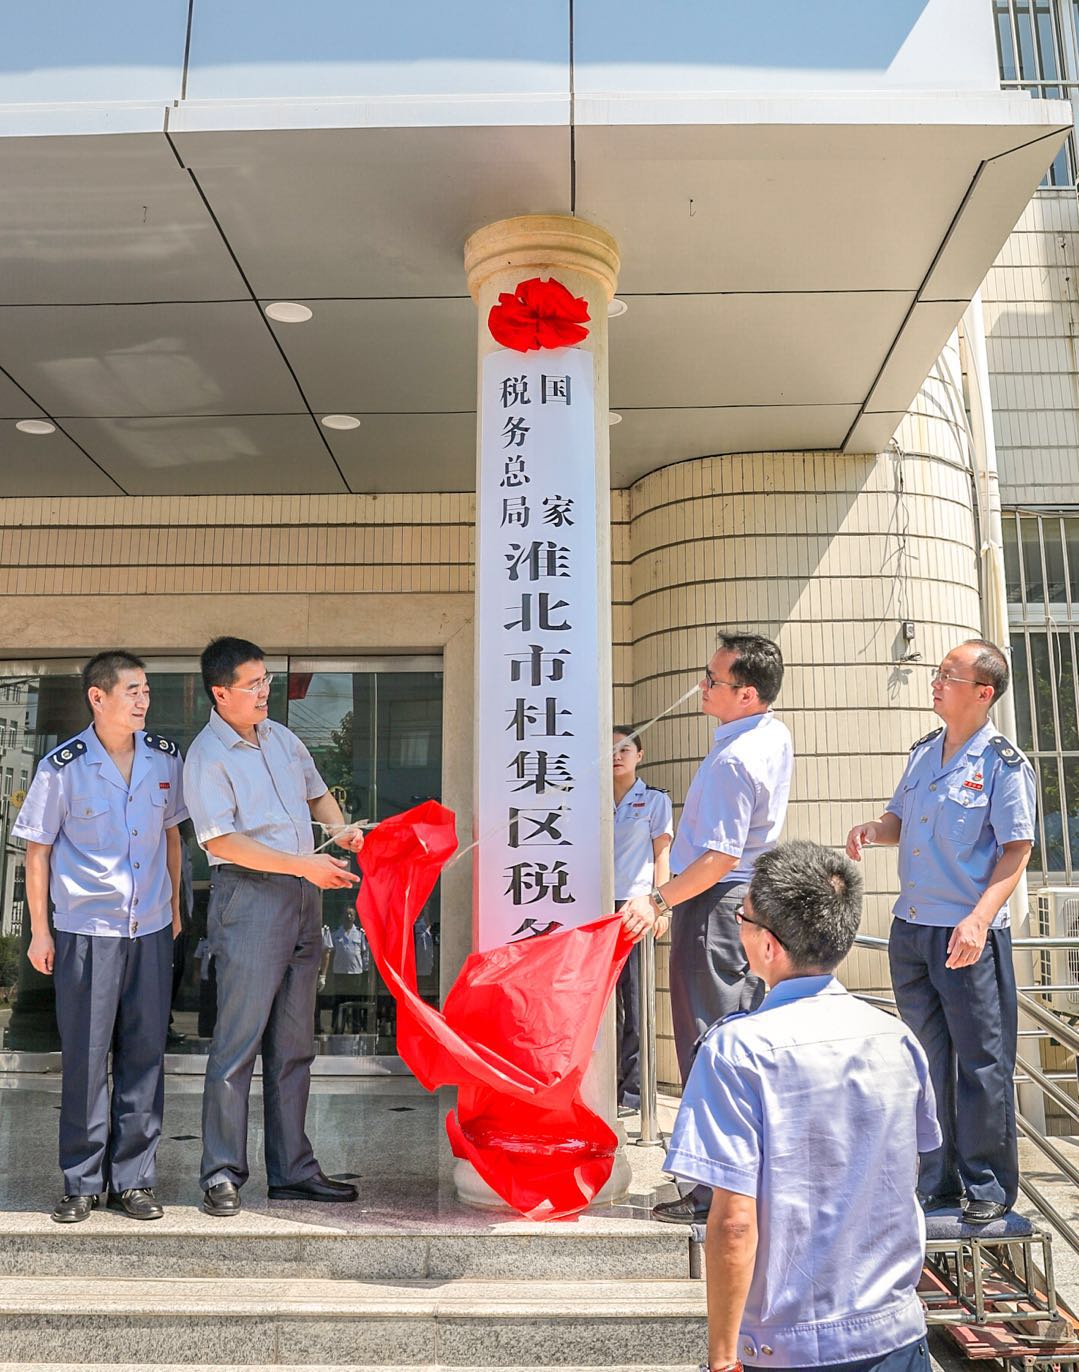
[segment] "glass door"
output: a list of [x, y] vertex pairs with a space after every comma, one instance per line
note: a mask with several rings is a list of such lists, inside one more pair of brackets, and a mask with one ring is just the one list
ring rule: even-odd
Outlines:
[[[348, 819], [379, 820], [441, 793], [442, 663], [438, 656], [331, 661], [275, 659], [266, 664], [275, 674], [269, 716], [289, 725], [305, 742]], [[38, 762], [57, 745], [86, 727], [89, 716], [79, 688], [80, 661], [55, 660], [32, 663], [0, 663], [0, 1052], [55, 1052], [59, 1050], [52, 981], [33, 970], [26, 957], [31, 930], [24, 891], [25, 846], [9, 834]], [[354, 897], [343, 891], [322, 893], [323, 951], [314, 1033], [319, 1054], [355, 1060], [395, 1053], [395, 1016], [392, 998], [375, 970], [354, 912]], [[211, 870], [185, 821], [182, 907], [185, 931], [177, 946], [168, 1052], [206, 1055], [216, 1019], [216, 984], [205, 936]], [[151, 731], [173, 738], [184, 752], [205, 721], [209, 710], [196, 660], [148, 659]], [[438, 1003], [439, 904], [437, 887], [417, 927], [417, 967], [421, 995]]]
[[[338, 799], [346, 819], [378, 821], [441, 794], [442, 663], [439, 658], [293, 662], [288, 676], [287, 725], [306, 743], [323, 778]], [[395, 1052], [395, 1003], [373, 964], [365, 938], [356, 918], [353, 891], [322, 891], [323, 949], [316, 1016], [316, 1039], [320, 1054], [351, 1057], [383, 1056]], [[437, 887], [416, 925], [416, 964], [420, 993], [432, 1003], [438, 1003], [439, 900]]]

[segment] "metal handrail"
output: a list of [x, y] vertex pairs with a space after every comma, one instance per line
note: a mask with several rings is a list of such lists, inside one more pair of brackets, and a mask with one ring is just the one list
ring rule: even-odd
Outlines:
[[663, 1142], [658, 1126], [658, 1094], [655, 1032], [656, 1008], [655, 937], [650, 931], [639, 944], [639, 1059], [640, 1081], [640, 1135], [636, 1141], [639, 1146], [660, 1146]]

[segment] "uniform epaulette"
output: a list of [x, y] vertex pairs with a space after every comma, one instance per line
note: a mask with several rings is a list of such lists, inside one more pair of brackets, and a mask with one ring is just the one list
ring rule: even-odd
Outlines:
[[75, 738], [49, 756], [49, 761], [58, 772], [76, 758], [86, 753], [87, 749], [86, 743], [79, 738]]
[[943, 731], [943, 726], [941, 726], [921, 738], [911, 745], [910, 750], [912, 752], [919, 747], [928, 742], [938, 737]]
[[175, 757], [179, 756], [179, 749], [175, 742], [165, 737], [145, 732], [144, 739], [145, 743], [151, 750]]
[[648, 791], [652, 791], [664, 795], [669, 795], [669, 791], [665, 788], [650, 785], [645, 782], [645, 789]]
[[1006, 765], [1013, 768], [1021, 765], [1025, 759], [1023, 754], [1008, 740], [999, 734], [989, 740], [990, 745]]

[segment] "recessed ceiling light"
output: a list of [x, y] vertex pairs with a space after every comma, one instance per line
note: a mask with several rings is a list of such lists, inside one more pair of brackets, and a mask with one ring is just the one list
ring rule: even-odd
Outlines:
[[46, 420], [38, 419], [28, 419], [16, 422], [15, 426], [20, 432], [36, 435], [47, 435], [55, 432], [56, 425]]
[[293, 323], [306, 322], [314, 316], [312, 310], [306, 306], [295, 302], [275, 302], [265, 306], [265, 312], [268, 317], [278, 322]]
[[612, 427], [622, 422], [622, 414], [611, 411], [608, 414], [608, 424]]
[[348, 431], [360, 427], [361, 421], [355, 416], [344, 414], [327, 414], [322, 417], [321, 422], [324, 427], [335, 430]]
[[615, 318], [624, 315], [628, 309], [628, 305], [625, 300], [615, 297], [608, 303], [607, 310], [608, 318]]

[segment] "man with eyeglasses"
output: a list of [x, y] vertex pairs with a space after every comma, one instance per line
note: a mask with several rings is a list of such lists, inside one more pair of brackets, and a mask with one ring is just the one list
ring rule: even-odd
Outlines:
[[54, 978], [63, 1070], [59, 1127], [59, 1157], [65, 1192], [51, 1215], [58, 1224], [86, 1221], [107, 1188], [109, 1208], [142, 1222], [161, 1218], [164, 1212], [154, 1193], [164, 1098], [163, 1070], [171, 993], [174, 938], [180, 933], [180, 825], [187, 815], [182, 791], [182, 762], [175, 742], [144, 730], [151, 697], [143, 661], [126, 651], [112, 650], [97, 654], [82, 670], [82, 688], [93, 722], [42, 760], [11, 833], [26, 842], [26, 892], [33, 931], [27, 957], [38, 971]]
[[327, 1202], [356, 1201], [356, 1187], [324, 1176], [305, 1131], [322, 926], [317, 890], [358, 885], [347, 860], [314, 851], [312, 820], [329, 830], [340, 847], [355, 852], [362, 846], [362, 832], [345, 825], [341, 811], [300, 739], [283, 725], [267, 719], [272, 675], [266, 672], [264, 651], [249, 640], [225, 636], [210, 643], [201, 656], [203, 683], [212, 705], [209, 721], [190, 746], [185, 767], [185, 789], [198, 840], [207, 853], [213, 876], [208, 918], [208, 943], [216, 971], [218, 1013], [205, 1077], [201, 1181], [205, 1213], [223, 1218], [240, 1213], [240, 1189], [247, 1180], [248, 1101], [255, 1057], [262, 1053], [266, 1164], [270, 1198]]
[[[786, 815], [793, 763], [790, 732], [771, 710], [783, 682], [784, 666], [778, 645], [763, 636], [722, 632], [700, 684], [701, 711], [717, 722], [713, 745], [689, 786], [670, 856], [671, 878], [645, 895], [633, 896], [622, 908], [623, 923], [638, 939], [650, 930], [658, 936], [671, 926], [669, 980], [674, 1038], [682, 1082], [688, 1077], [697, 1040], [713, 1022], [735, 1011], [753, 1009], [759, 1004], [765, 988], [747, 964], [733, 911], [743, 897], [758, 857], [777, 844]], [[687, 1195], [653, 1207], [652, 1218], [673, 1223], [698, 1223], [708, 1214], [708, 1186], [699, 1186]]]
[[900, 884], [889, 941], [890, 968], [898, 1011], [922, 1043], [930, 1063], [943, 1138], [943, 1145], [922, 1157], [918, 1186], [926, 1212], [961, 1208], [966, 1223], [981, 1225], [997, 1219], [1012, 1208], [1018, 1192], [1018, 1168], [1013, 1079], [1017, 1044], [1017, 1001], [1007, 904], [1029, 860], [1035, 830], [1036, 782], [1032, 765], [989, 721], [989, 710], [1008, 688], [1010, 675], [1006, 656], [993, 643], [973, 638], [949, 652], [932, 678], [933, 709], [944, 725], [913, 744], [907, 765], [886, 811], [879, 819], [854, 826], [847, 838], [847, 854], [860, 861], [865, 845], [897, 846]]
[[854, 942], [861, 916], [862, 880], [844, 856], [810, 842], [783, 843], [760, 857], [738, 912], [748, 965], [770, 987], [759, 1008], [714, 1025], [702, 1040], [678, 1110], [665, 1167], [682, 1180], [713, 1188], [705, 1238], [709, 1349], [703, 1372], [741, 1372], [745, 1369], [838, 1368], [860, 1372], [930, 1372], [924, 1313], [916, 1290], [924, 1261], [925, 1225], [915, 1197], [918, 1153], [941, 1142], [927, 1063], [916, 1037], [899, 1021], [849, 994], [833, 973]]

